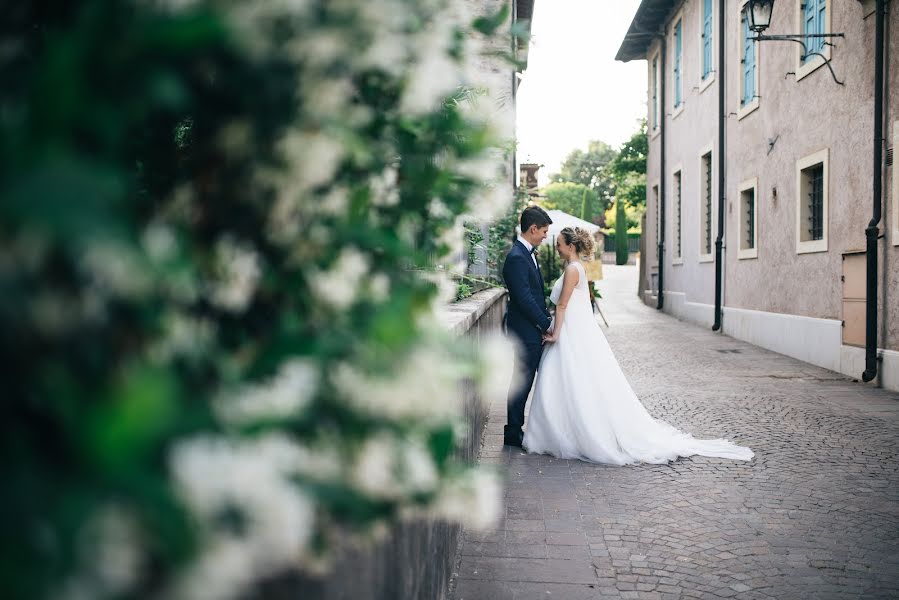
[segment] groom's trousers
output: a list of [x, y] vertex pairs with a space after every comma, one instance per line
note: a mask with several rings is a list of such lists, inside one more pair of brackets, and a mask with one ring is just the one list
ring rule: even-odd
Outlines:
[[504, 430], [505, 440], [516, 439], [520, 442], [522, 436], [525, 417], [525, 406], [532, 387], [542, 354], [543, 348], [542, 343], [523, 343], [519, 340], [520, 345], [515, 357], [515, 367], [507, 401], [507, 423]]

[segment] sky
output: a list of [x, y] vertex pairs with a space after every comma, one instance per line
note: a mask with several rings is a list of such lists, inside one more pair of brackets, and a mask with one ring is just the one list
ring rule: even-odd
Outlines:
[[550, 174], [557, 173], [565, 157], [574, 149], [586, 150], [589, 140], [602, 140], [618, 148], [637, 128], [637, 122], [646, 115], [647, 74], [645, 61], [617, 62], [614, 58], [639, 4], [639, 0], [535, 0], [528, 64], [518, 91], [516, 125], [518, 163], [533, 162], [544, 165], [538, 173], [541, 185], [547, 183]]

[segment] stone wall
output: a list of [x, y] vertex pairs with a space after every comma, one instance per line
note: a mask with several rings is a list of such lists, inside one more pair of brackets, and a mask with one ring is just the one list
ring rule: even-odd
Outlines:
[[[298, 576], [282, 578], [261, 587], [256, 597], [260, 600], [393, 600], [442, 600], [446, 597], [461, 533], [461, 526], [442, 522], [414, 522], [395, 526], [383, 542], [365, 547], [355, 547], [347, 543], [339, 552], [340, 557], [331, 573], [321, 578]], [[506, 304], [506, 293], [504, 289], [492, 288], [477, 293], [465, 300], [447, 307], [441, 317], [449, 331], [475, 339], [500, 329]], [[461, 459], [469, 461], [477, 460], [489, 409], [477, 396], [474, 385], [461, 381], [460, 392], [464, 396], [465, 418], [470, 427], [467, 438], [457, 451]]]

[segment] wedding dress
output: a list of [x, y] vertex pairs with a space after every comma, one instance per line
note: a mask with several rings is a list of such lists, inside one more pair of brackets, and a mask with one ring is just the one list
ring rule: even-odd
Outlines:
[[[644, 462], [662, 464], [683, 456], [698, 455], [750, 461], [754, 452], [724, 439], [700, 440], [652, 417], [632, 390], [593, 314], [584, 266], [575, 262], [580, 278], [570, 298], [557, 342], [547, 344], [539, 366], [523, 443], [527, 452], [549, 454], [560, 458], [618, 465]], [[564, 275], [556, 281], [550, 299], [558, 305]]]

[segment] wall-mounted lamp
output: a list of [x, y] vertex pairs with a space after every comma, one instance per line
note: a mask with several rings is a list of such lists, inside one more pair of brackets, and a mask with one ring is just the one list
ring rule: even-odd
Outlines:
[[803, 40], [818, 38], [845, 37], [844, 33], [822, 33], [771, 35], [763, 35], [763, 33], [770, 25], [773, 10], [774, 0], [749, 0], [745, 6], [744, 10], [749, 21], [749, 28], [757, 34], [754, 38], [749, 38], [758, 41], [792, 41], [800, 44], [803, 49], [802, 61], [811, 56], [819, 56], [828, 68], [835, 82], [841, 85], [845, 83], [838, 80], [828, 58], [821, 53], [816, 51], [809, 52], [808, 48]]

